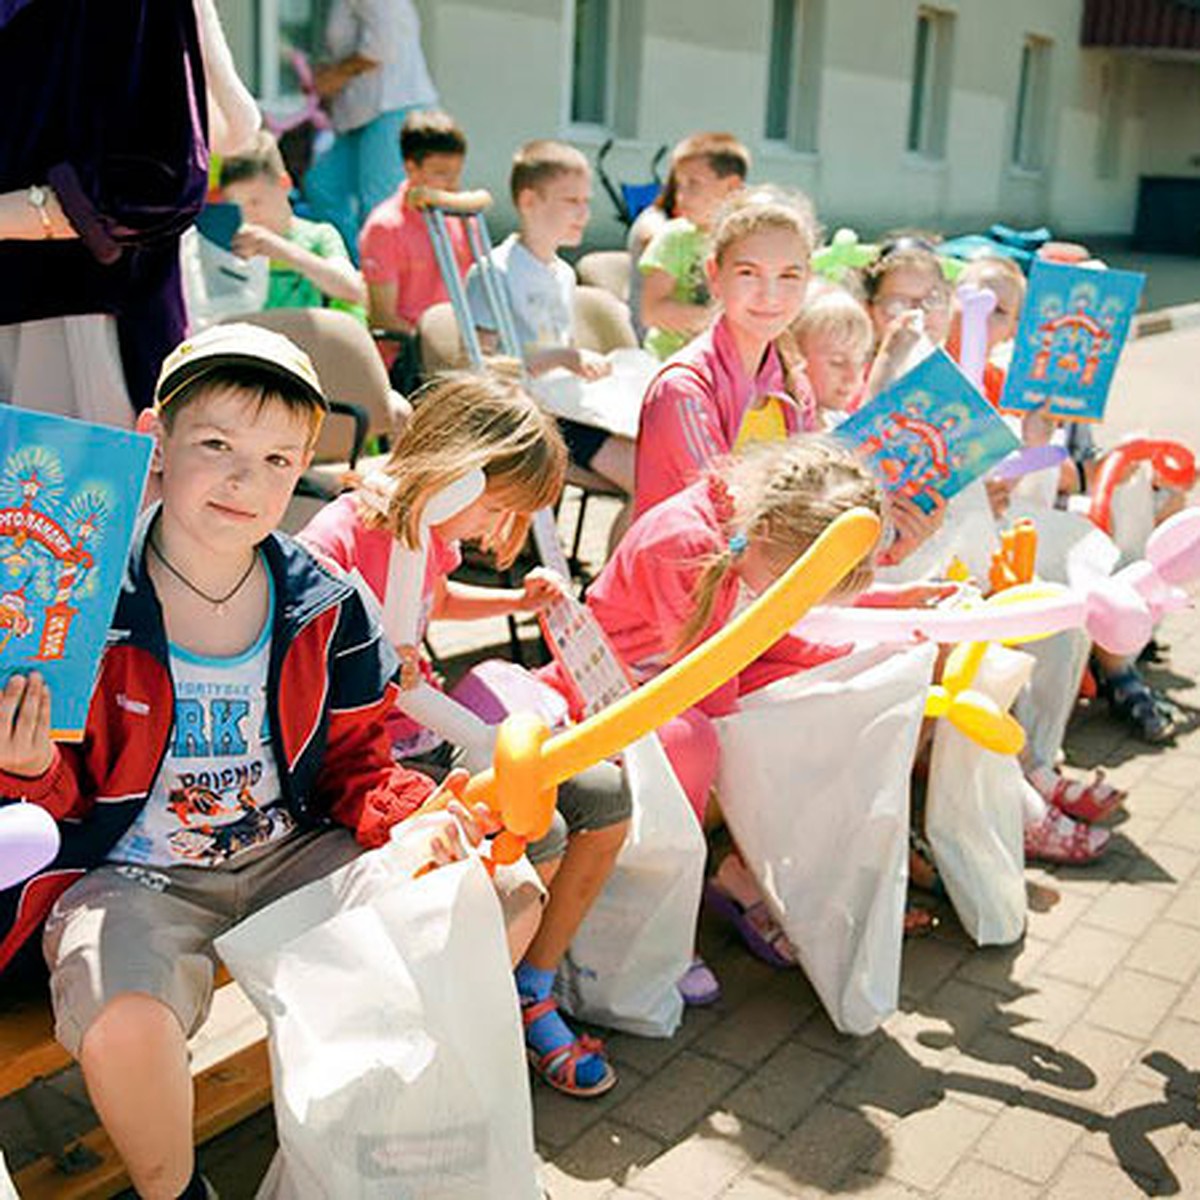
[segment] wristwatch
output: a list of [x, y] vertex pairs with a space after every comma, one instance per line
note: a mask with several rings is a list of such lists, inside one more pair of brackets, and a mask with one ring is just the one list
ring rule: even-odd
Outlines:
[[47, 207], [52, 193], [49, 188], [34, 184], [28, 189], [27, 198], [29, 203], [37, 213], [41, 223], [44, 237], [50, 240], [54, 235], [53, 223]]

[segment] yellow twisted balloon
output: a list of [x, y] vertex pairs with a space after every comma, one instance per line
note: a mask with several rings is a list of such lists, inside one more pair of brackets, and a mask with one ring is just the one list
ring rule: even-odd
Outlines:
[[541, 720], [529, 714], [513, 714], [500, 727], [493, 768], [470, 779], [462, 797], [469, 803], [485, 802], [499, 817], [505, 829], [493, 845], [493, 857], [498, 862], [512, 861], [521, 854], [525, 842], [545, 835], [553, 815], [557, 785], [616, 753], [695, 704], [750, 664], [791, 629], [803, 614], [822, 599], [871, 551], [879, 536], [880, 520], [871, 512], [858, 508], [840, 516], [775, 584], [727, 626], [649, 682], [586, 721], [551, 738]]
[[1017, 754], [1024, 748], [1025, 735], [1021, 725], [992, 699], [972, 686], [989, 644], [984, 641], [958, 644], [947, 658], [941, 684], [930, 687], [925, 710], [927, 717], [946, 719], [959, 730], [984, 748], [1003, 754]]

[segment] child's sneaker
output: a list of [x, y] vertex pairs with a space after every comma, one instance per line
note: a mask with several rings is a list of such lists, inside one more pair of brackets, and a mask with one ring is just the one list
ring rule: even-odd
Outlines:
[[1110, 710], [1130, 727], [1140, 739], [1151, 744], [1163, 744], [1173, 739], [1175, 732], [1175, 720], [1164, 708], [1160, 698], [1145, 681], [1132, 664], [1117, 674], [1106, 678], [1098, 676], [1098, 687], [1108, 700]]

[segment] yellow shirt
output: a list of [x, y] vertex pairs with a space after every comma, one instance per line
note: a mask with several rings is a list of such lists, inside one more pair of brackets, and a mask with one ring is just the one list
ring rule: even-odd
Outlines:
[[778, 396], [768, 395], [762, 401], [746, 411], [734, 445], [735, 452], [751, 444], [784, 441], [788, 435], [783, 402]]

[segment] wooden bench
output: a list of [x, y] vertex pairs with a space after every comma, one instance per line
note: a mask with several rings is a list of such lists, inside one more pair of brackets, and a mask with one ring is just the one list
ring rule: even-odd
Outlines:
[[[198, 1145], [220, 1134], [271, 1103], [271, 1087], [265, 1025], [239, 988], [222, 972], [209, 1018], [189, 1044], [195, 1092], [194, 1140]], [[104, 1131], [98, 1126], [64, 1146], [65, 1156], [88, 1165], [67, 1172], [50, 1153], [17, 1171], [12, 1179], [24, 1200], [106, 1200], [129, 1186], [124, 1166]], [[22, 999], [0, 1012], [0, 1097], [12, 1096], [72, 1064], [71, 1058], [53, 1038], [50, 1004], [40, 998]]]

